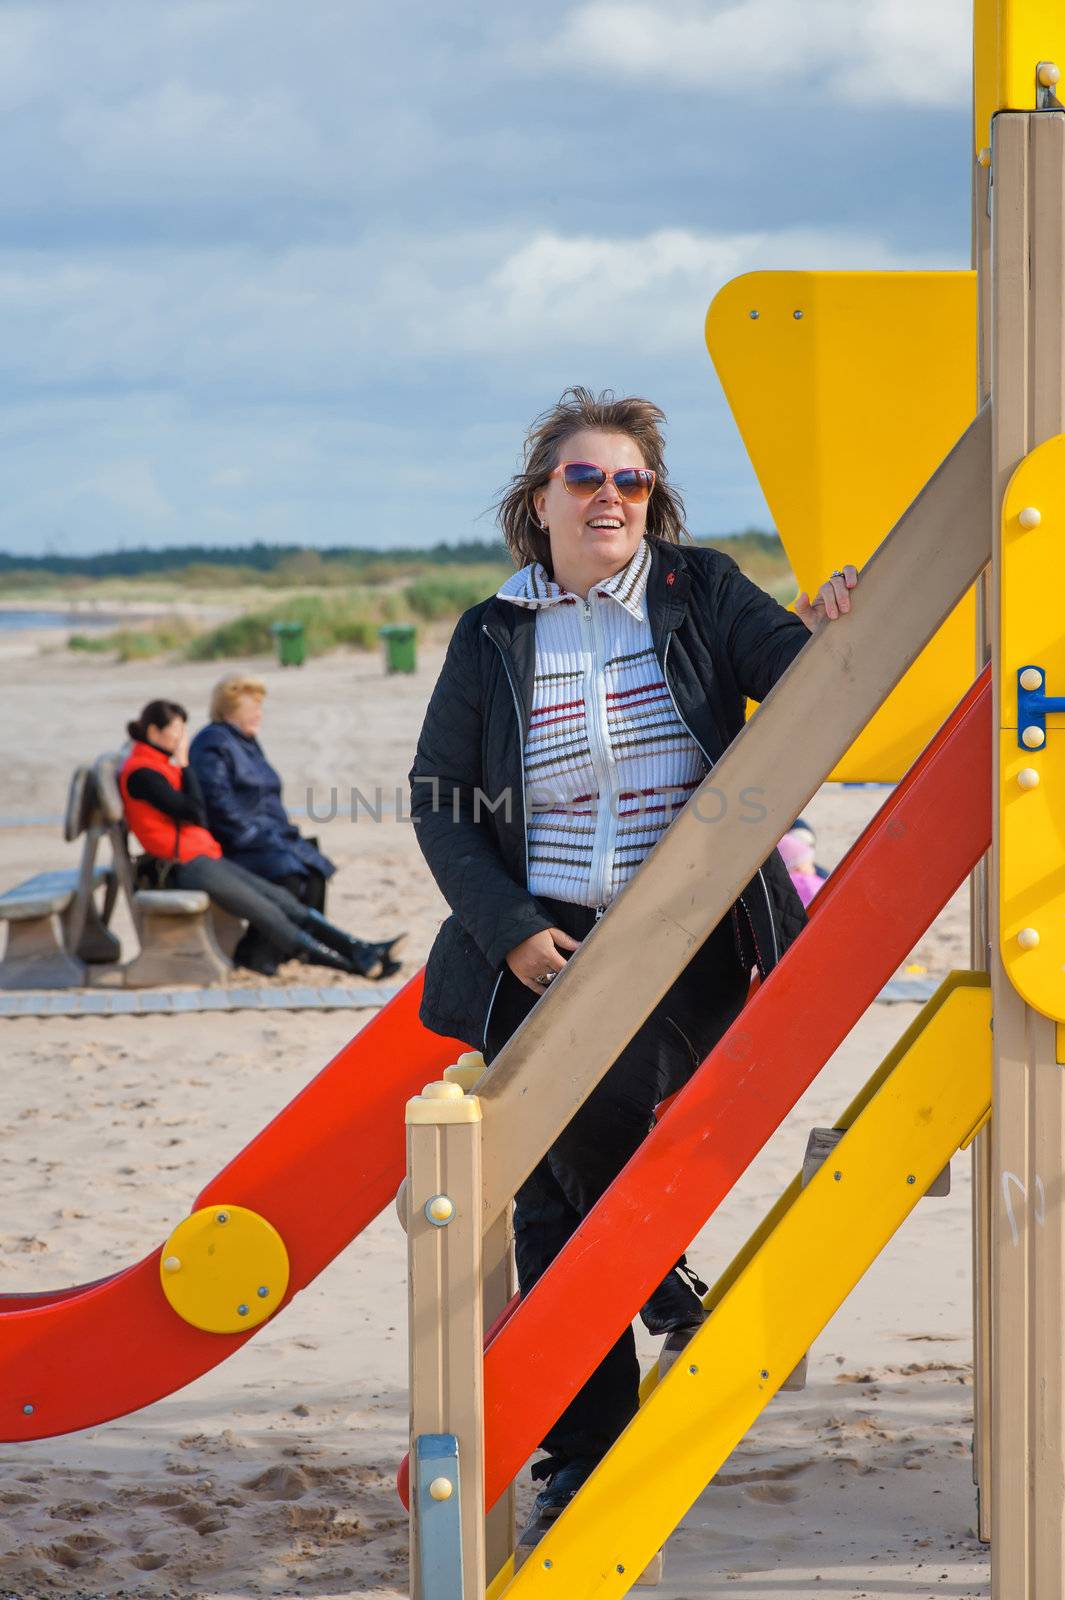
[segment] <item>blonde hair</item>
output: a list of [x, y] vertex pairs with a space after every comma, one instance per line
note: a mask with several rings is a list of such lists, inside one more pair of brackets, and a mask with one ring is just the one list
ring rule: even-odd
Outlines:
[[636, 396], [618, 397], [608, 390], [597, 395], [582, 386], [568, 388], [557, 403], [533, 422], [525, 439], [522, 467], [502, 494], [496, 506], [497, 520], [509, 552], [519, 567], [538, 560], [551, 575], [550, 539], [540, 526], [533, 495], [547, 483], [554, 468], [560, 464], [562, 450], [568, 439], [578, 432], [595, 429], [627, 435], [641, 451], [645, 465], [656, 471], [656, 482], [648, 503], [646, 533], [676, 544], [688, 538], [683, 499], [669, 480], [664, 460], [663, 411], [652, 402]]
[[241, 698], [246, 694], [263, 698], [267, 691], [265, 683], [257, 677], [244, 673], [229, 673], [220, 680], [212, 691], [209, 707], [209, 720], [214, 721], [228, 721], [234, 713]]

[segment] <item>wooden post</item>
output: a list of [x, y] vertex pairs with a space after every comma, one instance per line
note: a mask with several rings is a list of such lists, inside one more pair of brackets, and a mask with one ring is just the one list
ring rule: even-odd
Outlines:
[[[995, 744], [993, 794], [995, 811], [991, 880], [991, 972], [994, 1024], [994, 1091], [991, 1141], [992, 1434], [995, 1460], [992, 1488], [992, 1592], [997, 1600], [1061, 1600], [1065, 1593], [1065, 1417], [1062, 1410], [1065, 1327], [1063, 1296], [1063, 1180], [1065, 1176], [1065, 1090], [1055, 1052], [1055, 1022], [1025, 1004], [1006, 973], [999, 936], [1002, 764], [1009, 729], [1016, 754], [1017, 674], [1001, 650], [1003, 619], [1022, 617], [1033, 596], [1002, 589], [1003, 541], [999, 512], [1007, 482], [1022, 458], [1065, 426], [1064, 296], [1065, 286], [1065, 114], [1046, 112], [998, 114], [993, 122], [991, 287], [994, 550], [991, 586], [995, 723], [1004, 732]], [[1056, 725], [1049, 739], [1065, 737]]]
[[[513, 1205], [507, 1205], [488, 1227], [483, 1240], [483, 1326], [486, 1335], [511, 1301], [516, 1288], [513, 1248]], [[486, 1570], [490, 1582], [513, 1554], [515, 1542], [515, 1493], [512, 1483], [487, 1512], [485, 1522]], [[456, 1064], [445, 1069], [443, 1079], [450, 1083], [457, 1083], [465, 1095], [473, 1092], [485, 1071], [485, 1062], [480, 1052], [469, 1051], [462, 1054]]]
[[[506, 1207], [490, 1225], [484, 1239], [483, 1298], [485, 1332], [491, 1327], [509, 1304], [516, 1289], [513, 1248], [513, 1205]], [[513, 1481], [486, 1514], [486, 1569], [489, 1580], [493, 1579], [515, 1551], [515, 1492]]]
[[417, 1600], [483, 1600], [485, 1586], [481, 1172], [481, 1117], [479, 1101], [453, 1082], [432, 1083], [407, 1105], [407, 1203], [409, 1323], [411, 1595]]
[[[990, 1541], [992, 1447], [991, 1438], [991, 1278], [990, 1255], [991, 1202], [990, 1175], [990, 1133], [986, 1129], [975, 1138], [971, 1150], [972, 1182], [973, 1362], [973, 1476], [977, 1498], [977, 1536], [985, 1543]], [[972, 265], [977, 274], [977, 407], [984, 406], [990, 395], [990, 264], [989, 169], [974, 151], [972, 199]], [[986, 856], [974, 870], [970, 880], [970, 959], [973, 970], [986, 971], [989, 957], [988, 860]], [[987, 568], [976, 584], [975, 672], [979, 673], [989, 661], [991, 651], [989, 594], [990, 572]], [[988, 523], [995, 513], [989, 496]]]

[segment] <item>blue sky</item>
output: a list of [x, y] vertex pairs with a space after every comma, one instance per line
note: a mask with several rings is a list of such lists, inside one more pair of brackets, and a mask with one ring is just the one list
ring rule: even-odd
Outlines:
[[278, 542], [395, 546], [490, 536], [489, 504], [516, 464], [526, 423], [572, 382], [651, 395], [669, 414], [669, 463], [699, 534], [769, 519], [704, 350], [701, 322], [713, 293], [736, 273], [764, 267], [962, 267], [968, 265], [969, 8], [958, 0], [550, 0], [520, 7], [468, 0], [459, 16], [431, 4], [362, 5], [355, 0], [0, 1], [0, 90], [5, 176], [0, 207], [0, 549], [68, 554], [142, 544]]

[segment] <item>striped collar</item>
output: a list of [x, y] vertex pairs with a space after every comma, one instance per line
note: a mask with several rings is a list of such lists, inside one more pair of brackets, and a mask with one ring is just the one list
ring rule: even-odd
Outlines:
[[[594, 590], [614, 599], [638, 621], [646, 619], [645, 595], [651, 564], [651, 549], [644, 538], [627, 565], [617, 573], [593, 586]], [[544, 608], [560, 602], [570, 603], [577, 598], [552, 580], [539, 562], [525, 566], [507, 579], [497, 592], [497, 598], [528, 609]]]

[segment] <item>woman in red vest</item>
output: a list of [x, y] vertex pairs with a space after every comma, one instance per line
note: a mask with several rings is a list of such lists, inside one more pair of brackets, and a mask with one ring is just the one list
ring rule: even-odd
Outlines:
[[[154, 877], [161, 887], [205, 891], [216, 904], [247, 922], [279, 952], [281, 959], [294, 959], [370, 978], [388, 977], [400, 968], [392, 952], [403, 936], [388, 941], [368, 942], [349, 936], [280, 885], [274, 884], [223, 858], [221, 846], [204, 825], [204, 804], [198, 781], [188, 761], [187, 711], [174, 701], [156, 700], [145, 706], [139, 718], [127, 726], [133, 745], [118, 777], [129, 829], [158, 868]], [[276, 962], [254, 967], [270, 976], [276, 969]]]

